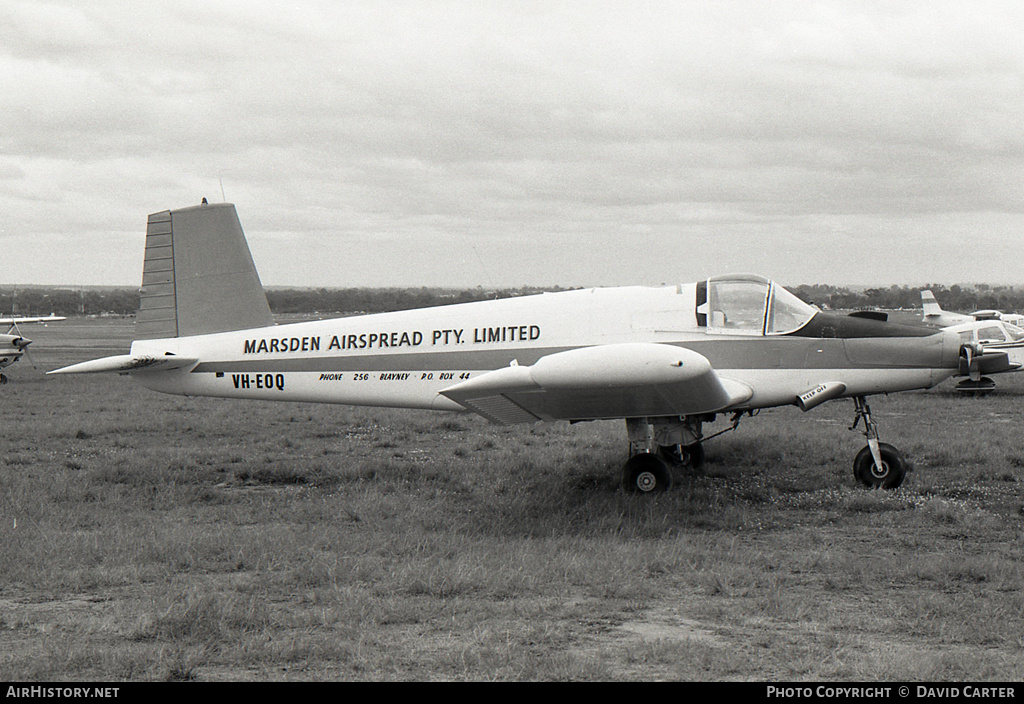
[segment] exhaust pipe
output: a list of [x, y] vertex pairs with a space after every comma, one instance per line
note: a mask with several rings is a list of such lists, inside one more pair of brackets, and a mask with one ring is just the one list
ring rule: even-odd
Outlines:
[[846, 384], [839, 382], [825, 382], [797, 396], [796, 400], [796, 404], [805, 412], [827, 401], [841, 396], [846, 391]]

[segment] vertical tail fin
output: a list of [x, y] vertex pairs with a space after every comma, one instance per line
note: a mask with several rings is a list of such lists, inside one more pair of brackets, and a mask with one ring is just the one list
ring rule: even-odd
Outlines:
[[926, 289], [921, 291], [921, 295], [923, 310], [923, 316], [937, 316], [942, 315], [943, 311], [938, 303], [931, 290]]
[[207, 204], [151, 214], [148, 219], [144, 266], [136, 333], [138, 339], [180, 337], [269, 326], [274, 322], [234, 206], [230, 204]]

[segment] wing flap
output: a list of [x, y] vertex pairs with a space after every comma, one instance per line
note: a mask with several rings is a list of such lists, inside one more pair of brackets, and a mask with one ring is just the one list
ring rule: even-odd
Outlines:
[[745, 385], [718, 377], [706, 357], [685, 348], [653, 343], [628, 343], [582, 348], [545, 356], [529, 367], [515, 365], [490, 372], [444, 389], [441, 394], [494, 422], [513, 423], [540, 420], [573, 420], [694, 414], [719, 411], [749, 399], [753, 392]]
[[463, 404], [470, 410], [499, 425], [507, 425], [536, 422], [542, 419], [508, 397], [500, 394], [466, 400]]

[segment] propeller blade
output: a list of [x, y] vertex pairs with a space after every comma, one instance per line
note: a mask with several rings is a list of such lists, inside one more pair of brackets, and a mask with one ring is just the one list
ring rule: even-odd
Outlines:
[[983, 353], [983, 347], [978, 343], [970, 342], [962, 345], [960, 349], [960, 353], [958, 365], [958, 376], [968, 376], [974, 381], [978, 381], [981, 377], [980, 360]]
[[38, 368], [28, 351], [28, 347], [33, 341], [24, 337], [19, 328], [16, 319], [12, 313], [12, 323], [9, 332], [12, 331], [18, 336], [12, 342], [13, 346], [23, 353], [33, 369]]

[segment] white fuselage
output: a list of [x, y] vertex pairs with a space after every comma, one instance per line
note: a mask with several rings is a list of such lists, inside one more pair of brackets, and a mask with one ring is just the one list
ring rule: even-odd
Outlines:
[[149, 388], [173, 394], [447, 410], [466, 410], [439, 392], [481, 374], [512, 365], [531, 365], [544, 356], [583, 347], [645, 342], [687, 347], [708, 358], [720, 377], [748, 385], [754, 391], [742, 408], [759, 408], [793, 403], [796, 396], [822, 383], [843, 382], [848, 396], [932, 387], [954, 373], [958, 341], [942, 334], [877, 344], [870, 341], [774, 335], [729, 334], [697, 325], [694, 283], [675, 287], [631, 287], [581, 290], [291, 324], [199, 336], [138, 341], [132, 344], [132, 355], [174, 355], [201, 360], [194, 368], [172, 373], [138, 371], [132, 375]]

